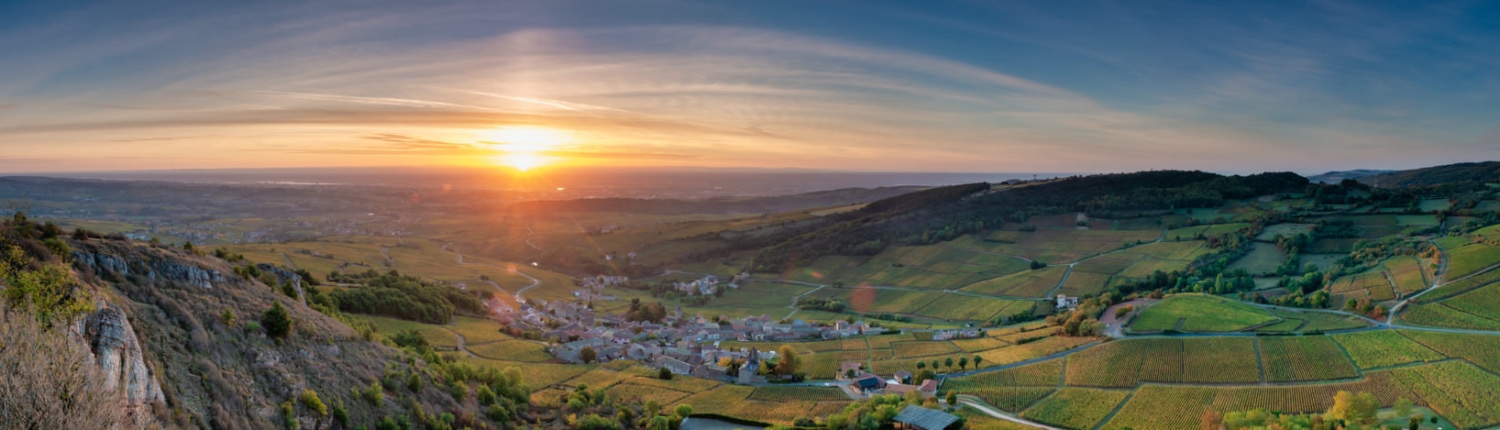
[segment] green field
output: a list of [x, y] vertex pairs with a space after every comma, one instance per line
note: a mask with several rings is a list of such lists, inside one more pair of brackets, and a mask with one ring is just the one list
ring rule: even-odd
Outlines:
[[1299, 234], [1310, 234], [1315, 226], [1315, 224], [1308, 224], [1283, 223], [1267, 226], [1262, 231], [1255, 239], [1261, 241], [1272, 242], [1277, 236], [1290, 238]]
[[1261, 358], [1267, 382], [1287, 382], [1314, 381], [1352, 378], [1358, 375], [1358, 370], [1337, 344], [1325, 336], [1277, 336], [1259, 338]]
[[1144, 310], [1131, 328], [1136, 331], [1146, 332], [1176, 329], [1180, 331], [1199, 332], [1230, 332], [1244, 330], [1265, 324], [1276, 323], [1278, 319], [1260, 308], [1239, 302], [1216, 297], [1199, 295], [1180, 295], [1168, 298]]
[[1500, 249], [1486, 245], [1476, 243], [1459, 247], [1448, 251], [1449, 262], [1448, 271], [1446, 275], [1449, 280], [1458, 280], [1500, 263]]
[[1264, 243], [1255, 243], [1249, 253], [1237, 260], [1229, 266], [1227, 270], [1243, 270], [1252, 275], [1265, 275], [1274, 274], [1277, 267], [1281, 266], [1287, 258], [1287, 254], [1274, 244]]

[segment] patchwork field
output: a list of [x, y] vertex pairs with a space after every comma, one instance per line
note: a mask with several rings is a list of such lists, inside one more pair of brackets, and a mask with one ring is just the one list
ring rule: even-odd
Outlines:
[[1034, 297], [1039, 298], [1046, 297], [1049, 291], [1057, 287], [1068, 267], [1060, 266], [1050, 266], [1036, 270], [1029, 270], [1006, 276], [978, 282], [964, 287], [962, 291], [984, 294], [1020, 297]]
[[1259, 235], [1255, 239], [1261, 241], [1273, 242], [1276, 237], [1293, 237], [1299, 234], [1309, 234], [1314, 230], [1315, 224], [1305, 224], [1283, 223], [1265, 227]]
[[1084, 230], [1052, 228], [1038, 228], [1033, 232], [1024, 232], [1007, 230], [994, 232], [973, 246], [982, 246], [984, 251], [1001, 254], [1018, 256], [1051, 264], [1064, 264], [1074, 262], [1085, 257], [1119, 249], [1126, 244], [1131, 244], [1155, 241], [1160, 235], [1161, 231], [1132, 231]]
[[1395, 293], [1385, 271], [1371, 271], [1359, 274], [1346, 276], [1333, 281], [1327, 288], [1336, 300], [1332, 301], [1336, 303], [1340, 303], [1349, 298], [1358, 299], [1363, 299], [1367, 298], [1373, 301], [1387, 301], [1395, 299]]

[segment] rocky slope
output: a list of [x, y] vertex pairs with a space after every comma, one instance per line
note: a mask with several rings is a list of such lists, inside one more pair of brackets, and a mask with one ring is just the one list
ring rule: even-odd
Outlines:
[[[124, 388], [124, 406], [139, 425], [172, 428], [281, 428], [284, 420], [277, 406], [307, 389], [316, 390], [328, 404], [344, 403], [357, 423], [372, 424], [375, 417], [404, 411], [414, 403], [439, 412], [459, 407], [448, 396], [429, 390], [399, 402], [387, 399], [377, 405], [353, 397], [351, 389], [367, 387], [391, 369], [402, 372], [420, 360], [406, 360], [398, 350], [366, 339], [353, 329], [260, 282], [242, 278], [224, 261], [175, 249], [136, 242], [96, 239], [69, 241], [76, 279], [96, 290], [96, 310], [78, 320], [76, 330], [89, 346], [107, 378], [99, 382]], [[296, 325], [285, 340], [269, 339], [252, 323], [277, 301], [288, 310]], [[315, 422], [308, 420], [302, 426], [312, 428]]]

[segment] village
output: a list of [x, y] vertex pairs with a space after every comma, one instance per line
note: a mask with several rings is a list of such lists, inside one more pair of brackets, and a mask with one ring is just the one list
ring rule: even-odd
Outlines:
[[[777, 361], [778, 351], [762, 351], [744, 346], [721, 346], [725, 342], [794, 342], [828, 340], [899, 333], [877, 325], [851, 319], [829, 324], [799, 320], [775, 320], [766, 315], [737, 318], [707, 318], [701, 315], [685, 315], [679, 305], [659, 318], [632, 318], [626, 314], [600, 314], [590, 307], [587, 300], [616, 300], [615, 296], [604, 294], [605, 287], [618, 287], [630, 281], [624, 276], [601, 276], [582, 278], [582, 288], [573, 292], [576, 301], [523, 301], [518, 312], [506, 312], [501, 319], [511, 330], [531, 334], [550, 345], [548, 351], [560, 361], [578, 364], [631, 360], [671, 373], [745, 385], [762, 385], [774, 383], [814, 384], [840, 387], [854, 397], [889, 394], [935, 396], [939, 384], [935, 378], [916, 382], [911, 371], [901, 370], [889, 375], [877, 375], [868, 371], [862, 362], [841, 363], [837, 380], [813, 382], [801, 380], [800, 376], [767, 371], [765, 364]], [[736, 276], [725, 284], [710, 275], [694, 281], [674, 283], [674, 288], [690, 295], [711, 295], [720, 288], [737, 288], [749, 275]], [[980, 337], [985, 334], [978, 328], [929, 330], [934, 341]], [[632, 300], [632, 308], [661, 305], [655, 303], [644, 305]]]

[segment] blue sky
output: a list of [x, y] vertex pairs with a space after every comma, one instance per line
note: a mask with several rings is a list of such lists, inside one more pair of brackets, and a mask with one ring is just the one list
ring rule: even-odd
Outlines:
[[[1291, 170], [1306, 173], [1352, 168], [1403, 168], [1495, 158], [1500, 114], [1500, 4], [1480, 2], [810, 2], [548, 1], [544, 2], [251, 2], [210, 4], [138, 2], [5, 2], [0, 10], [0, 171], [403, 165], [488, 165], [518, 151], [531, 151], [557, 165], [768, 167], [890, 171], [1107, 172], [1159, 168], [1189, 168], [1228, 172]], [[531, 135], [506, 129], [552, 130], [567, 138], [527, 145], [502, 139]]]

